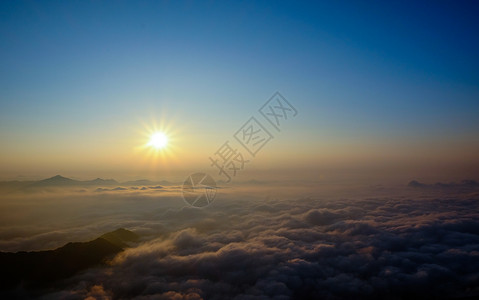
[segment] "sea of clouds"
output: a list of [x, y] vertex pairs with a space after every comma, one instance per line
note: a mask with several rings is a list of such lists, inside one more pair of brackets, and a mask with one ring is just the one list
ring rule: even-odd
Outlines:
[[[250, 186], [219, 190], [216, 201], [210, 207], [198, 209], [187, 206], [177, 194], [175, 188], [158, 191], [139, 192], [125, 191], [71, 193], [67, 200], [64, 195], [43, 195], [40, 199], [30, 198], [29, 203], [43, 199], [47, 204], [40, 213], [49, 216], [48, 207], [53, 210], [52, 216], [62, 212], [64, 217], [57, 221], [46, 221], [40, 217], [29, 223], [30, 227], [42, 225], [46, 232], [7, 238], [7, 228], [28, 232], [27, 227], [2, 226], [2, 250], [37, 247], [42, 248], [62, 243], [68, 239], [85, 240], [115, 228], [124, 227], [137, 233], [142, 237], [142, 241], [114, 257], [108, 266], [91, 269], [66, 280], [61, 290], [52, 290], [43, 299], [338, 299], [428, 299], [479, 296], [479, 193], [475, 190], [465, 191], [383, 187], [337, 188], [325, 192], [325, 187], [316, 187], [305, 192], [303, 187], [290, 188]], [[60, 202], [69, 201], [68, 205]]]

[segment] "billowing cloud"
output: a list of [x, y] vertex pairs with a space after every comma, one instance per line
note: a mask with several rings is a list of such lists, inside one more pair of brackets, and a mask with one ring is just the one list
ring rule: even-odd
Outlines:
[[237, 199], [231, 194], [205, 209], [185, 208], [160, 210], [155, 216], [158, 220], [158, 224], [145, 222], [137, 227], [150, 235], [150, 239], [117, 255], [107, 267], [90, 270], [67, 281], [68, 290], [51, 294], [47, 298], [63, 293], [74, 299], [90, 298], [96, 286], [113, 298], [144, 299], [383, 299], [405, 299], [421, 297], [427, 299], [479, 296], [479, 198], [473, 194], [443, 197], [417, 192], [407, 191], [394, 197], [317, 198], [313, 197], [295, 200], [287, 199]]

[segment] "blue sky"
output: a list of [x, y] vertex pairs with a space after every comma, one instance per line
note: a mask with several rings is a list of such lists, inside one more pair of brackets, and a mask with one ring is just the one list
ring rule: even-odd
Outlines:
[[[185, 136], [205, 136], [214, 145], [222, 143], [265, 101], [278, 89], [297, 107], [301, 115], [278, 141], [278, 145], [300, 145], [311, 153], [323, 152], [322, 144], [353, 140], [384, 142], [409, 140], [454, 142], [459, 139], [465, 143], [465, 152], [472, 151], [479, 128], [477, 117], [479, 110], [479, 20], [479, 5], [472, 1], [400, 2], [374, 2], [360, 3], [341, 1], [319, 3], [287, 1], [234, 2], [126, 1], [121, 2], [59, 1], [3, 1], [0, 5], [0, 133], [3, 163], [27, 157], [32, 149], [36, 149], [35, 161], [42, 161], [42, 155], [71, 151], [72, 144], [85, 145], [108, 143], [131, 148], [129, 141], [140, 123], [163, 117], [182, 128]], [[9, 169], [15, 170], [15, 163], [10, 163]]]

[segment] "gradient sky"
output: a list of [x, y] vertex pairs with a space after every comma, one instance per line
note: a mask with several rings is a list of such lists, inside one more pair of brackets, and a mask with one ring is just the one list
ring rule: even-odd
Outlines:
[[[275, 92], [280, 91], [300, 112], [252, 162], [251, 169], [316, 169], [328, 170], [353, 168], [379, 172], [405, 170], [410, 175], [442, 172], [450, 177], [477, 175], [479, 146], [479, 5], [474, 1], [441, 1], [429, 2], [379, 1], [364, 3], [333, 1], [322, 3], [287, 1], [236, 2], [124, 1], [113, 2], [91, 1], [1, 1], [0, 7], [0, 177], [15, 178], [20, 175], [44, 177], [60, 173], [66, 176], [86, 176], [137, 177], [153, 173], [162, 176], [170, 171], [208, 167], [208, 159]], [[167, 127], [172, 139], [170, 153], [164, 159], [154, 160], [138, 148], [145, 143], [145, 132], [156, 123]]]

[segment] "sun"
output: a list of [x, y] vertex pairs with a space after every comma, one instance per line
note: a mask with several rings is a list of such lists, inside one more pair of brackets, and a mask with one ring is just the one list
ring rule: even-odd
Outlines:
[[168, 122], [166, 118], [161, 118], [159, 123], [154, 118], [148, 123], [142, 122], [143, 129], [138, 131], [140, 137], [138, 138], [136, 147], [134, 147], [134, 152], [139, 155], [138, 158], [142, 158], [145, 164], [149, 165], [154, 169], [160, 166], [165, 170], [169, 166], [178, 163], [178, 155], [181, 151], [178, 145], [181, 140], [180, 136], [181, 129], [170, 120]]
[[148, 145], [149, 146], [159, 150], [166, 148], [168, 144], [168, 137], [165, 133], [161, 132], [154, 132], [150, 137], [150, 139]]

